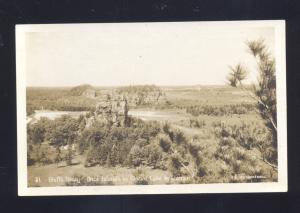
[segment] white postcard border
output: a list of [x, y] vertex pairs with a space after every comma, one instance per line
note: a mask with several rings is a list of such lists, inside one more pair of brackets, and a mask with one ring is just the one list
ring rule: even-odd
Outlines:
[[[285, 21], [280, 20], [274, 21], [234, 21], [212, 22], [192, 22], [152, 23], [157, 25], [172, 24], [188, 24], [192, 26], [199, 24], [213, 26], [222, 26], [231, 25], [253, 27], [274, 27], [275, 31], [275, 46], [277, 93], [277, 112], [278, 134], [278, 182], [270, 183], [229, 183], [207, 184], [191, 184], [169, 185], [156, 185], [104, 186], [79, 186], [49, 187], [27, 187], [27, 171], [26, 116], [26, 58], [25, 51], [26, 47], [25, 34], [29, 32], [54, 31], [60, 31], [69, 28], [75, 28], [84, 26], [93, 27], [100, 24], [63, 24], [31, 25], [16, 25], [16, 68], [17, 98], [17, 123], [18, 185], [18, 192], [19, 196], [78, 195], [100, 195], [135, 194], [182, 194], [186, 193], [190, 194], [197, 193], [230, 193], [271, 192], [287, 192], [287, 145], [286, 94], [286, 66], [285, 43]], [[116, 23], [115, 28], [119, 25], [140, 25], [146, 23]]]

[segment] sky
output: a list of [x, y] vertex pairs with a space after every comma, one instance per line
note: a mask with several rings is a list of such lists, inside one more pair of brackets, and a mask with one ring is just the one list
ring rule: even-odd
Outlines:
[[257, 77], [257, 66], [253, 57], [248, 51], [245, 43], [247, 40], [264, 39], [270, 51], [274, 54], [275, 46], [275, 33], [272, 27], [238, 24], [213, 24], [197, 22], [189, 23], [175, 23], [101, 24], [62, 25], [50, 26], [45, 25], [42, 30], [26, 32], [26, 80], [27, 86], [74, 86], [82, 84], [89, 84], [95, 86], [112, 86], [148, 84], [165, 85], [224, 85], [229, 71], [229, 66], [241, 63], [248, 68], [249, 74], [248, 83], [255, 82]]

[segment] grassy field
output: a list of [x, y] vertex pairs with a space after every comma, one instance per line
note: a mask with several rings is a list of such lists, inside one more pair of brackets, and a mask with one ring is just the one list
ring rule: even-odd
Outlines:
[[[254, 101], [246, 94], [238, 89], [225, 86], [179, 86], [177, 87], [161, 87], [165, 95], [167, 102], [145, 106], [139, 106], [129, 110], [129, 115], [141, 119], [146, 122], [152, 121], [156, 121], [162, 124], [169, 123], [172, 128], [177, 129], [183, 132], [187, 142], [196, 141], [201, 148], [201, 156], [206, 168], [205, 173], [198, 181], [204, 183], [215, 183], [233, 181], [228, 176], [236, 177], [233, 171], [240, 171], [236, 173], [242, 177], [236, 181], [247, 182], [257, 181], [247, 175], [242, 169], [237, 170], [233, 166], [233, 170], [228, 169], [230, 163], [221, 157], [217, 157], [220, 149], [220, 137], [216, 132], [217, 128], [222, 128], [222, 126], [237, 127], [244, 125], [252, 126], [258, 129], [265, 124], [258, 114], [253, 110], [247, 110], [237, 114], [230, 112], [220, 115], [206, 114], [202, 111], [196, 116], [187, 110], [191, 106], [202, 107], [214, 107], [212, 110], [226, 106], [232, 106], [246, 104], [254, 106]], [[86, 185], [123, 185], [140, 184], [136, 181], [141, 179], [141, 184], [169, 184], [189, 182], [188, 179], [172, 178], [172, 174], [168, 170], [156, 169], [146, 166], [141, 166], [134, 168], [117, 165], [113, 167], [105, 166], [84, 167], [84, 155], [78, 155], [73, 159], [74, 165], [66, 166], [53, 163], [45, 165], [34, 165], [28, 166], [28, 174], [29, 186], [43, 186], [74, 185], [78, 184], [76, 178], [79, 178]], [[28, 100], [28, 106], [33, 107], [38, 101], [40, 105], [47, 106], [48, 97], [52, 100], [63, 100], [70, 105], [78, 105], [79, 100], [68, 96], [67, 89], [62, 87], [62, 92], [58, 89], [53, 89], [52, 93], [48, 90], [37, 88], [31, 88], [27, 94]], [[277, 172], [275, 171], [263, 161], [256, 161], [254, 168], [259, 167], [259, 172], [255, 171], [252, 176], [259, 174], [264, 177], [258, 181], [277, 181]], [[80, 105], [85, 109], [92, 108], [97, 101], [97, 98], [91, 99], [84, 97], [80, 97]], [[256, 147], [243, 151], [252, 158], [256, 159], [260, 159], [262, 155]], [[104, 91], [103, 95], [113, 88], [100, 88]], [[56, 103], [51, 105], [51, 109], [55, 109]], [[231, 173], [225, 175], [225, 170], [231, 171]], [[38, 176], [41, 182], [35, 180]], [[246, 157], [243, 158], [245, 162]]]
[[239, 89], [233, 87], [225, 86], [182, 86], [178, 87], [163, 87], [163, 88], [169, 101], [175, 105], [184, 106], [203, 104], [216, 105], [223, 105], [245, 103], [253, 103], [253, 100], [249, 96]]

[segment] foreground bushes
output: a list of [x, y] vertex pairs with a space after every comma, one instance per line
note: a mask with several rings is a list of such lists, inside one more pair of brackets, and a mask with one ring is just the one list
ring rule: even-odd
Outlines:
[[96, 125], [90, 129], [83, 132], [80, 142], [81, 151], [87, 153], [85, 166], [102, 165], [114, 166], [118, 165], [127, 166], [132, 166], [136, 167], [142, 165], [146, 165], [154, 167], [160, 167], [157, 163], [161, 161], [163, 149], [156, 143], [157, 139], [157, 136], [160, 132], [159, 124], [150, 122], [143, 125], [140, 120], [135, 120], [132, 127], [111, 127], [103, 125], [102, 127]]
[[215, 134], [219, 137], [225, 140], [231, 141], [230, 138], [234, 139], [240, 146], [247, 150], [257, 149], [262, 153], [262, 158], [275, 164], [277, 164], [277, 142], [270, 131], [264, 125], [257, 123], [253, 122], [249, 124], [243, 123], [240, 125], [227, 125], [220, 123], [215, 125]]
[[[89, 144], [85, 152], [87, 154], [85, 166], [90, 166], [99, 165], [114, 166], [119, 165], [132, 167], [136, 168], [142, 166], [146, 166], [158, 169], [166, 170], [170, 171], [173, 177], [178, 177], [184, 175], [192, 176], [193, 174], [203, 176], [207, 173], [200, 166], [201, 162], [198, 153], [193, 153], [197, 148], [188, 144], [190, 143], [181, 130], [172, 128], [168, 123], [161, 125], [155, 122], [144, 123], [142, 124], [140, 120], [136, 120], [134, 127], [113, 127], [113, 129], [102, 127], [102, 130], [89, 130], [89, 134], [97, 135], [98, 141], [93, 140], [96, 136], [87, 136], [88, 133], [81, 134], [85, 137], [80, 139], [81, 143]], [[84, 142], [84, 138], [92, 138], [92, 140]], [[197, 167], [196, 169], [191, 167]]]
[[[276, 172], [274, 168], [277, 163], [276, 144], [273, 143], [272, 136], [266, 127], [257, 123], [247, 124], [243, 123], [241, 126], [233, 125], [226, 125], [224, 124], [216, 125], [215, 130], [216, 135], [219, 139], [218, 147], [215, 153], [215, 157], [223, 162], [220, 170], [220, 174], [227, 178], [228, 182], [242, 181], [238, 178], [257, 177], [267, 178], [272, 180], [276, 178]], [[260, 178], [250, 178], [245, 181], [261, 181]], [[270, 166], [274, 163], [274, 167]]]
[[[161, 124], [157, 122], [145, 122], [138, 119], [132, 118], [131, 126], [127, 127], [117, 127], [100, 121], [95, 123], [88, 128], [84, 128], [84, 119], [81, 117], [77, 119], [70, 118], [69, 116], [65, 116], [56, 120], [42, 119], [29, 128], [28, 141], [30, 145], [29, 150], [28, 161], [28, 165], [39, 164], [59, 163], [65, 161], [65, 166], [72, 165], [72, 161], [77, 154], [84, 156], [84, 167], [90, 167], [98, 165], [103, 166], [119, 166], [136, 168], [143, 166], [170, 171], [173, 177], [188, 176], [202, 176], [206, 175], [199, 153], [198, 145], [194, 140], [193, 144], [189, 141], [181, 130], [172, 127], [167, 123]], [[70, 148], [74, 143], [76, 150]], [[62, 147], [69, 147], [65, 150], [61, 151]], [[143, 180], [141, 184], [147, 184]]]
[[[86, 129], [82, 117], [73, 120], [69, 116], [53, 120], [42, 119], [28, 129], [29, 152], [28, 159], [28, 165], [58, 163], [65, 160], [66, 165], [71, 165], [76, 153], [84, 157], [84, 166], [89, 167], [98, 165], [112, 167], [120, 166], [133, 168], [148, 167], [169, 171], [172, 177], [191, 177], [188, 183], [235, 182], [241, 181], [235, 175], [244, 177], [249, 176], [261, 176], [276, 180], [276, 171], [263, 161], [276, 165], [277, 161], [276, 149], [277, 145], [266, 127], [261, 123], [246, 123], [231, 125], [219, 122], [209, 123], [211, 132], [209, 139], [200, 135], [188, 138], [180, 129], [182, 127], [174, 128], [168, 123], [161, 124], [157, 122], [146, 122], [132, 117], [131, 125], [126, 127], [116, 126], [99, 121]], [[137, 172], [136, 177], [141, 176], [136, 184], [145, 184], [149, 183], [142, 173]], [[62, 146], [67, 146], [76, 145], [76, 152], [68, 149], [63, 152], [59, 151]], [[262, 181], [249, 179], [243, 181]], [[208, 143], [217, 143], [212, 145]]]

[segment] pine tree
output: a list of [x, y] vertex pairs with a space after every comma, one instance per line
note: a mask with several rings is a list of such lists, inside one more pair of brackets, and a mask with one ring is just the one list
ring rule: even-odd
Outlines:
[[[246, 44], [249, 51], [253, 56], [256, 62], [259, 73], [258, 79], [257, 83], [253, 85], [252, 90], [246, 89], [243, 84], [243, 80], [245, 80], [247, 76], [247, 72], [246, 68], [239, 64], [234, 67], [230, 67], [230, 72], [228, 77], [228, 81], [231, 86], [240, 88], [256, 101], [257, 105], [257, 110], [258, 112], [265, 122], [267, 127], [270, 129], [272, 136], [271, 138], [272, 142], [272, 149], [274, 153], [277, 152], [277, 119], [276, 112], [277, 114], [276, 103], [276, 79], [275, 60], [269, 51], [264, 41], [260, 39], [261, 40], [247, 41]], [[270, 156], [274, 156], [267, 160], [264, 156], [263, 152], [263, 160], [274, 168], [278, 167], [272, 163], [277, 163], [277, 158], [275, 154]]]

